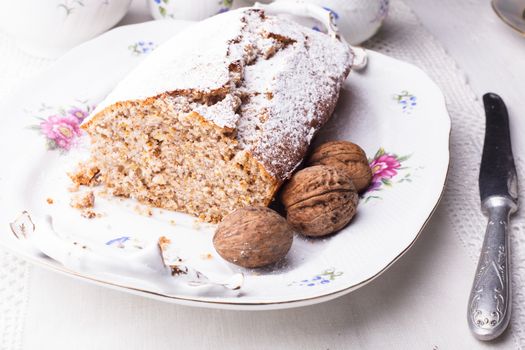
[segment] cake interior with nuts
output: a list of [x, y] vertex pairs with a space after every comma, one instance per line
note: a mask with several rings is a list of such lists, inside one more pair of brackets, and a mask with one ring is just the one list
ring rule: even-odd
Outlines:
[[119, 83], [82, 126], [91, 138], [91, 156], [71, 177], [76, 184], [87, 185], [102, 184], [114, 195], [134, 198], [149, 205], [188, 213], [210, 222], [216, 222], [235, 209], [247, 206], [268, 206], [280, 186], [300, 164], [316, 131], [327, 121], [333, 111], [342, 85], [350, 70], [353, 54], [348, 45], [337, 38], [310, 29], [283, 18], [267, 15], [262, 10], [242, 9], [216, 16], [192, 26], [157, 49]]

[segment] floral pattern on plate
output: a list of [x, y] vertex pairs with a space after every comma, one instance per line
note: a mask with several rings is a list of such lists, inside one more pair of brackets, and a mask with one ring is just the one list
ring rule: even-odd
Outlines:
[[130, 50], [132, 54], [136, 56], [140, 56], [144, 54], [147, 54], [153, 51], [157, 46], [154, 42], [150, 41], [138, 41], [128, 46], [128, 50]]
[[28, 128], [35, 130], [46, 138], [48, 150], [56, 150], [65, 153], [77, 144], [82, 132], [80, 126], [83, 120], [93, 111], [94, 107], [85, 101], [79, 101], [78, 104], [62, 107], [55, 108], [42, 104], [36, 113], [41, 114], [47, 114], [43, 117], [41, 116], [35, 117], [40, 121], [38, 124], [32, 125]]
[[380, 191], [386, 187], [392, 187], [393, 183], [412, 182], [411, 174], [410, 172], [404, 173], [400, 179], [400, 171], [405, 171], [410, 169], [403, 164], [410, 158], [410, 155], [400, 156], [393, 153], [388, 153], [381, 147], [376, 153], [372, 159], [369, 159], [369, 163], [372, 170], [372, 181], [367, 191], [364, 196], [365, 200], [365, 203], [372, 199], [380, 199], [380, 196], [370, 194], [373, 192]]
[[222, 13], [226, 12], [230, 10], [233, 4], [233, 0], [220, 0], [219, 3], [219, 4], [221, 7], [218, 12], [219, 14]]
[[394, 99], [402, 108], [403, 113], [411, 114], [412, 110], [417, 106], [417, 97], [414, 95], [405, 90], [404, 89], [401, 93], [394, 95]]
[[327, 269], [320, 273], [308, 279], [298, 281], [294, 281], [289, 284], [289, 286], [294, 286], [311, 287], [329, 284], [335, 280], [338, 277], [343, 275], [343, 271], [339, 271], [332, 267]]
[[65, 12], [66, 18], [73, 12], [77, 9], [85, 6], [83, 0], [65, 0], [60, 3], [56, 6], [60, 9], [63, 9]]
[[137, 249], [139, 250], [144, 248], [143, 243], [139, 240], [135, 238], [128, 236], [122, 236], [110, 240], [105, 243], [106, 245], [122, 249]]
[[169, 5], [170, 0], [154, 0], [155, 2], [158, 6], [159, 13], [160, 13], [162, 17], [169, 17], [173, 18], [173, 15], [168, 14], [168, 12], [166, 6], [168, 3]]

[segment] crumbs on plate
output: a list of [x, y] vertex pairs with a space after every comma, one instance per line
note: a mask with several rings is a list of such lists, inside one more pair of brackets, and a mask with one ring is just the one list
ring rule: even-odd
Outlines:
[[134, 211], [139, 214], [150, 217], [153, 216], [153, 212], [151, 208], [137, 204], [136, 206], [135, 204]]
[[98, 213], [90, 209], [89, 209], [82, 210], [81, 215], [81, 216], [87, 219], [99, 218], [105, 215], [101, 213]]
[[89, 192], [84, 192], [73, 195], [70, 202], [70, 206], [77, 209], [83, 209], [92, 208], [94, 205], [95, 201], [95, 197], [93, 191], [87, 191]]

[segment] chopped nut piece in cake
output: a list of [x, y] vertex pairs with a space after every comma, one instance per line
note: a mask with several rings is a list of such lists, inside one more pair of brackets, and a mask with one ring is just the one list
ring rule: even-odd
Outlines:
[[70, 206], [77, 209], [81, 209], [92, 208], [94, 205], [95, 201], [95, 197], [93, 191], [87, 191], [89, 192], [85, 192], [73, 195], [70, 204]]

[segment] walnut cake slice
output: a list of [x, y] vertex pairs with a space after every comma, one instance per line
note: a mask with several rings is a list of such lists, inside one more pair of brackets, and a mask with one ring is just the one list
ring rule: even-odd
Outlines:
[[300, 164], [315, 133], [332, 114], [342, 85], [350, 70], [354, 54], [347, 44], [329, 35], [314, 31], [286, 19], [265, 14], [263, 10], [241, 9], [216, 16], [194, 25], [176, 36], [156, 50], [125, 78], [117, 86], [82, 125], [91, 138], [91, 157], [71, 178], [81, 184], [101, 183], [114, 195], [134, 198], [149, 205], [188, 213], [210, 222], [218, 222], [225, 215], [238, 208], [251, 205], [268, 205], [281, 184]]

